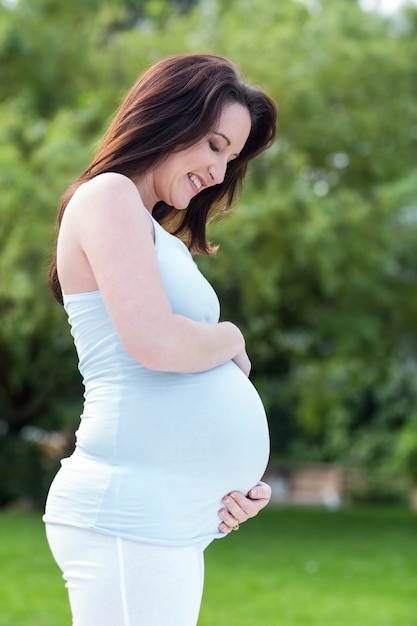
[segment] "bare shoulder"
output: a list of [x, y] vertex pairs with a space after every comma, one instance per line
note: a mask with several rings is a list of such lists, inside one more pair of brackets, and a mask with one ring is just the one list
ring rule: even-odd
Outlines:
[[133, 228], [137, 237], [141, 232], [148, 237], [153, 231], [153, 227], [147, 211], [142, 201], [139, 191], [133, 181], [126, 176], [116, 173], [103, 173], [82, 184], [76, 191], [69, 202], [64, 215], [63, 226], [71, 224], [77, 229], [83, 246], [89, 236], [96, 238], [99, 234], [101, 228], [108, 229], [125, 233]]
[[83, 205], [86, 203], [92, 208], [96, 206], [115, 206], [119, 207], [135, 205], [143, 205], [139, 192], [133, 181], [124, 175], [113, 172], [109, 172], [101, 174], [82, 184], [76, 191], [70, 201], [68, 207]]

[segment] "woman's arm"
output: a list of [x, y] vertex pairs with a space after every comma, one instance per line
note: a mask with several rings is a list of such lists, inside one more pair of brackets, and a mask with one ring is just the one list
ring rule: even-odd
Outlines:
[[203, 324], [173, 313], [165, 291], [157, 260], [153, 238], [152, 224], [143, 205], [137, 188], [131, 180], [119, 174], [109, 173], [98, 176], [79, 188], [68, 205], [62, 221], [58, 243], [58, 268], [62, 285], [65, 293], [65, 276], [78, 254], [84, 261], [85, 273], [90, 275], [92, 289], [99, 289], [107, 309], [122, 343], [131, 356], [148, 368], [161, 371], [194, 372], [207, 370], [234, 359], [244, 372], [249, 374], [250, 364], [247, 358], [243, 335], [233, 323]]

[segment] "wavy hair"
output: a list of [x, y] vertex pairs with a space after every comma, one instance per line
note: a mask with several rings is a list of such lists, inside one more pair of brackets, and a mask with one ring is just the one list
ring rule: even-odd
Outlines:
[[[270, 97], [262, 91], [244, 82], [236, 66], [225, 58], [215, 55], [188, 54], [166, 58], [155, 64], [140, 77], [127, 95], [106, 133], [96, 154], [91, 163], [63, 196], [58, 215], [58, 229], [67, 204], [78, 187], [83, 183], [104, 172], [116, 172], [132, 178], [145, 173], [162, 162], [168, 155], [185, 149], [200, 141], [213, 131], [225, 106], [232, 103], [239, 103], [248, 109], [251, 120], [250, 134], [240, 155], [229, 164], [222, 184], [204, 189], [192, 199], [186, 210], [179, 212], [163, 202], [158, 202], [153, 209], [153, 216], [174, 234], [185, 240], [190, 250], [195, 253], [211, 254], [214, 250], [206, 239], [206, 224], [219, 213], [230, 207], [241, 190], [249, 161], [268, 148], [275, 138], [277, 115], [276, 105]], [[62, 305], [62, 293], [57, 273], [56, 246], [49, 270], [49, 283], [54, 296]]]

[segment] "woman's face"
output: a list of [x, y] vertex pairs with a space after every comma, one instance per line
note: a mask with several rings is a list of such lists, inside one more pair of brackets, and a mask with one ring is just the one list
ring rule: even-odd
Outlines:
[[187, 208], [192, 198], [201, 191], [208, 187], [219, 184], [223, 181], [228, 163], [239, 155], [245, 144], [251, 130], [251, 121], [249, 112], [247, 108], [237, 103], [232, 103], [224, 108], [217, 126], [208, 136], [191, 147], [171, 155], [138, 182], [138, 188], [146, 207], [151, 211], [156, 202], [161, 200], [179, 210]]

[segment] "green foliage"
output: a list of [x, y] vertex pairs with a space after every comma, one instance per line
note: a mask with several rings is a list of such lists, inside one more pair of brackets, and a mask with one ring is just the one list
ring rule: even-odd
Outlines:
[[250, 25], [258, 36], [262, 29], [262, 54], [257, 54], [250, 37], [247, 41], [238, 21], [247, 19], [248, 3], [233, 5], [221, 18], [226, 33], [234, 19], [235, 36], [223, 45], [228, 55], [246, 59], [242, 65], [263, 82], [279, 102], [281, 126], [277, 147], [254, 165], [248, 191], [243, 204], [212, 231], [214, 240], [223, 242], [217, 263], [204, 262], [204, 268], [220, 288], [224, 316], [236, 319], [244, 326], [254, 358], [254, 375], [260, 382], [270, 412], [274, 453], [298, 458], [340, 461], [372, 470], [376, 484], [393, 477], [396, 454], [392, 443], [414, 414], [416, 402], [416, 301], [412, 289], [415, 278], [417, 178], [415, 174], [416, 130], [415, 99], [415, 69], [410, 61], [415, 51], [412, 22], [386, 21], [374, 14], [364, 15], [352, 1], [331, 6], [317, 3], [310, 12], [301, 3], [281, 3], [269, 8], [260, 3]]
[[42, 449], [34, 442], [26, 441], [21, 437], [13, 435], [6, 438], [0, 438], [0, 474], [2, 478], [0, 485], [0, 507], [16, 500], [23, 499], [29, 504], [39, 508], [43, 508], [51, 481], [58, 470], [59, 464], [56, 458], [43, 454]]
[[0, 244], [0, 354], [4, 372], [0, 386], [0, 417], [14, 433], [29, 423], [57, 429], [71, 423], [74, 428], [80, 409], [80, 381], [65, 317], [46, 289], [46, 270], [54, 236], [55, 213], [61, 193], [86, 165], [108, 121], [137, 74], [164, 55], [193, 51], [221, 53], [239, 63], [248, 79], [265, 87], [278, 102], [280, 113], [279, 139], [273, 148], [252, 165], [244, 197], [235, 210], [212, 227], [211, 238], [222, 245], [216, 259], [197, 260], [218, 290], [224, 315], [242, 325], [253, 362], [253, 377], [265, 400], [270, 417], [274, 454], [293, 458], [331, 460], [372, 468], [377, 481], [415, 470], [416, 336], [417, 296], [413, 288], [417, 271], [416, 94], [416, 10], [411, 7], [390, 20], [373, 13], [363, 13], [353, 0], [334, 3], [257, 0], [255, 12], [251, 0], [176, 2], [165, 0], [87, 0], [81, 4], [43, 0], [22, 0], [12, 9], [0, 4], [0, 184], [2, 190]]

